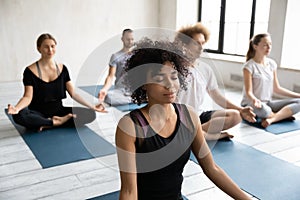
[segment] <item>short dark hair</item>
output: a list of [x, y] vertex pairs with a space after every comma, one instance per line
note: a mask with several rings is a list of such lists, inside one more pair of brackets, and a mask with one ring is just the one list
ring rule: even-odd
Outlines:
[[122, 33], [122, 36], [124, 36], [124, 34], [128, 32], [128, 33], [132, 33], [134, 31], [132, 29], [126, 28], [128, 29], [124, 29]]
[[126, 74], [125, 83], [132, 93], [131, 97], [134, 103], [139, 104], [147, 102], [146, 92], [143, 88], [146, 82], [147, 74], [151, 69], [152, 74], [156, 74], [162, 67], [162, 63], [163, 64], [168, 61], [174, 65], [174, 69], [178, 71], [179, 81], [180, 79], [180, 85], [182, 89], [186, 89], [187, 84], [185, 80], [189, 73], [188, 70], [189, 63], [187, 59], [185, 59], [184, 53], [182, 49], [182, 45], [180, 45], [174, 42], [166, 41], [154, 41], [148, 38], [144, 38], [137, 42], [135, 48], [132, 52], [131, 57], [127, 61], [125, 68]]

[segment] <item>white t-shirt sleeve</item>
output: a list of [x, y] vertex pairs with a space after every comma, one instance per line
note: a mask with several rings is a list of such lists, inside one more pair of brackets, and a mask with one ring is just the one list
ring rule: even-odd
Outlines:
[[190, 70], [191, 76], [189, 77], [188, 86], [186, 91], [180, 91], [178, 95], [178, 102], [186, 104], [194, 108], [198, 115], [200, 115], [204, 110], [208, 110], [208, 107], [204, 107], [203, 104], [205, 99], [209, 97], [207, 93], [207, 91], [214, 90], [218, 88], [218, 86], [216, 78], [213, 71], [210, 67], [210, 66], [205, 63], [201, 62], [199, 62], [194, 66], [196, 67], [190, 67]]
[[249, 64], [249, 62], [248, 62], [244, 64], [243, 69], [245, 69], [249, 71], [251, 75], [252, 74], [253, 74], [254, 69], [253, 71], [253, 65]]
[[215, 75], [213, 71], [209, 65], [201, 61], [199, 61], [196, 67], [198, 74], [205, 83], [203, 84], [206, 85], [206, 90], [209, 91], [213, 90], [218, 89], [218, 84]]
[[[267, 59], [268, 64], [265, 67], [253, 61], [253, 59], [251, 59], [245, 63], [243, 67], [243, 69], [247, 69], [251, 74], [252, 82], [252, 91], [255, 97], [261, 100], [262, 101], [269, 101], [272, 99], [273, 87], [273, 76], [274, 70], [276, 70], [277, 66], [276, 62], [271, 59]], [[248, 105], [252, 102], [251, 101], [246, 95], [244, 90], [243, 92], [243, 96], [242, 105]]]

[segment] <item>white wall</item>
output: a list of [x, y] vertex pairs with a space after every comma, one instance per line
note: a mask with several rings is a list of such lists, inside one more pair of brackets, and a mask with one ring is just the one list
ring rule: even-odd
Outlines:
[[[0, 0], [0, 39], [1, 43], [0, 54], [0, 82], [14, 81], [18, 81], [22, 79], [22, 74], [24, 68], [38, 59], [40, 55], [36, 50], [36, 39], [41, 33], [48, 32], [52, 34], [56, 39], [58, 43], [57, 48], [56, 61], [65, 63], [70, 70], [73, 78], [75, 78], [81, 67], [91, 52], [101, 44], [109, 39], [114, 38], [118, 40], [112, 50], [117, 52], [121, 47], [121, 43], [119, 35], [124, 28], [128, 28], [155, 27], [159, 26], [158, 12], [159, 4], [158, 0], [54, 0]], [[109, 57], [107, 57], [103, 62], [107, 64]]]
[[[285, 25], [286, 16], [287, 2], [289, 0], [271, 0], [270, 10], [269, 19], [269, 23], [268, 32], [271, 34], [273, 46], [272, 44], [272, 50], [270, 55], [277, 63], [281, 63], [282, 51], [283, 45], [283, 41]], [[280, 10], [280, 14], [278, 14], [279, 12]]]
[[198, 11], [199, 7], [198, 0], [177, 0], [177, 4], [176, 23], [176, 29], [179, 29], [184, 26], [188, 25], [192, 25], [196, 23], [198, 19]]
[[159, 0], [159, 25], [161, 28], [165, 28], [173, 30], [177, 30], [184, 26], [188, 25], [192, 25], [196, 23], [198, 18], [198, 0]]
[[299, 23], [300, 12], [299, 14], [300, 2], [297, 0], [288, 0], [287, 9], [287, 14], [286, 18], [287, 20], [285, 24], [284, 31], [284, 36], [282, 52], [282, 63], [283, 67], [287, 67], [295, 69], [299, 69], [300, 63], [299, 59], [296, 58], [300, 44], [299, 36], [300, 32], [299, 28], [294, 27]]
[[[39, 58], [39, 54], [36, 50], [36, 40], [39, 35], [44, 32], [50, 32], [55, 36], [58, 42], [57, 60], [66, 64], [70, 69], [73, 78], [77, 78], [78, 73], [84, 76], [90, 74], [80, 70], [84, 64], [94, 65], [94, 72], [99, 64], [99, 68], [107, 64], [110, 54], [114, 51], [121, 49], [120, 34], [123, 29], [129, 27], [135, 29], [139, 29], [150, 27], [159, 27], [174, 31], [185, 25], [197, 22], [198, 8], [198, 0], [90, 0], [0, 0], [0, 40], [1, 44], [0, 53], [0, 82], [9, 81], [20, 81], [24, 67], [30, 64]], [[285, 19], [282, 15], [285, 11], [287, 0], [272, 0], [270, 16], [269, 32], [272, 34], [273, 42], [273, 48], [271, 56], [280, 64], [281, 58], [282, 40], [284, 33]], [[242, 76], [241, 66], [244, 61], [244, 57], [236, 58], [233, 57], [229, 58], [211, 56], [205, 60], [212, 64], [220, 82], [225, 85], [241, 88], [243, 83], [236, 81], [230, 79], [231, 74]], [[281, 84], [285, 87], [292, 89], [297, 82], [300, 72], [282, 69], [279, 69], [278, 74]], [[95, 49], [99, 49], [99, 45], [107, 51], [101, 51], [101, 56], [94, 55]], [[92, 54], [94, 57], [92, 62], [85, 62]], [[280, 15], [277, 14], [280, 9]]]
[[176, 4], [177, 0], [160, 0], [159, 3], [159, 27], [168, 29], [175, 30], [176, 28], [176, 20], [177, 10], [177, 6]]

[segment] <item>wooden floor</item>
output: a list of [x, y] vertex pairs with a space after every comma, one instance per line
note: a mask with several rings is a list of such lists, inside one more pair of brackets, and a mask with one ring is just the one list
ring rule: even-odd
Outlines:
[[[43, 169], [10, 121], [5, 114], [4, 111], [8, 103], [15, 104], [21, 96], [23, 92], [22, 83], [0, 83], [0, 103], [2, 111], [0, 115], [0, 199], [44, 199], [86, 199], [115, 191], [119, 189], [120, 185], [119, 174], [117, 164], [116, 155], [82, 161], [74, 163]], [[234, 140], [253, 147], [259, 150], [281, 159], [292, 163], [300, 167], [300, 131], [296, 131], [277, 135], [271, 134], [262, 130], [256, 129], [244, 124], [240, 124], [228, 131], [235, 135]], [[185, 179], [183, 185], [183, 194], [191, 200], [206, 199], [231, 199], [216, 187], [202, 172], [199, 166], [189, 160], [184, 172]], [[88, 126], [108, 141], [114, 145], [114, 134], [117, 122], [121, 116], [125, 114], [113, 108], [108, 108], [109, 113], [105, 114], [97, 113], [97, 119]], [[225, 95], [238, 104], [241, 96], [240, 91], [232, 89], [226, 89]], [[71, 104], [72, 102], [68, 99], [64, 103]]]

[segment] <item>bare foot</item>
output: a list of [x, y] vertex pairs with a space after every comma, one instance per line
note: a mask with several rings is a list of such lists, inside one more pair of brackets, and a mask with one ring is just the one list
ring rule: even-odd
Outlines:
[[208, 140], [218, 140], [222, 139], [227, 138], [229, 139], [234, 137], [235, 136], [227, 132], [220, 132], [222, 133], [218, 134], [205, 133], [205, 139]]
[[[262, 127], [266, 128], [267, 127], [271, 125], [274, 121], [273, 122], [272, 118], [265, 118], [267, 119], [263, 119], [261, 123]], [[294, 116], [290, 116], [290, 117], [283, 119], [282, 121], [286, 120], [291, 121], [295, 120], [295, 117]]]
[[[51, 128], [51, 126], [41, 126], [38, 130], [38, 132], [42, 132], [44, 129]], [[52, 118], [47, 118], [50, 120], [52, 120]]]
[[44, 130], [44, 129], [51, 128], [51, 126], [41, 126], [38, 130], [38, 132], [40, 132]]
[[261, 126], [265, 128], [272, 124], [272, 120], [270, 118], [266, 118], [262, 120], [261, 125]]
[[57, 116], [53, 116], [52, 118], [53, 122], [53, 126], [59, 126], [63, 124], [69, 120], [69, 119], [73, 117], [76, 118], [76, 115], [74, 115], [70, 113], [62, 117]]

